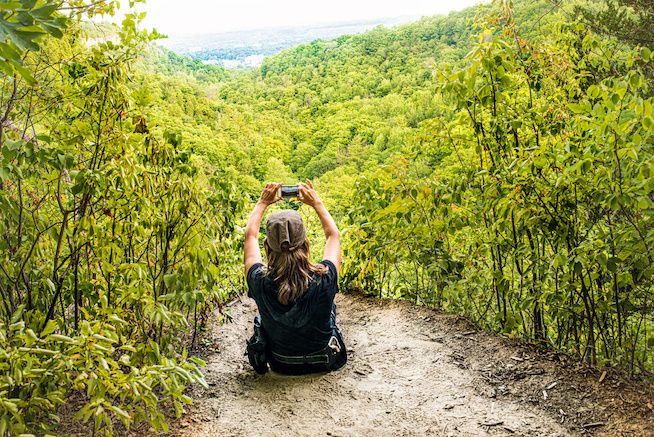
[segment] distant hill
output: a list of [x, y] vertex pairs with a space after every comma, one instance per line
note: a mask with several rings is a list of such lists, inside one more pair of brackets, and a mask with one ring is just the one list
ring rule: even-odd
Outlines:
[[181, 55], [185, 55], [208, 64], [219, 65], [229, 68], [256, 67], [262, 63], [264, 57], [274, 54], [291, 47], [318, 39], [332, 39], [342, 35], [362, 33], [380, 25], [391, 26], [407, 22], [418, 17], [404, 16], [391, 18], [335, 23], [297, 27], [285, 27], [181, 36], [173, 36], [158, 42], [163, 46]]

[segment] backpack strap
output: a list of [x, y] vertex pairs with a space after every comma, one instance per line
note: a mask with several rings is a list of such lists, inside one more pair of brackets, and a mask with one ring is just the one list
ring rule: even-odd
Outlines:
[[270, 351], [272, 358], [276, 361], [283, 364], [293, 365], [316, 364], [323, 364], [330, 367], [338, 353], [342, 350], [338, 339], [334, 336], [332, 336], [327, 346], [319, 351], [305, 355], [289, 356]]
[[254, 320], [254, 334], [250, 339], [246, 341], [246, 350], [245, 355], [247, 355], [250, 363], [254, 369], [259, 374], [265, 374], [268, 370], [267, 343], [261, 324], [261, 319], [259, 315], [257, 315]]

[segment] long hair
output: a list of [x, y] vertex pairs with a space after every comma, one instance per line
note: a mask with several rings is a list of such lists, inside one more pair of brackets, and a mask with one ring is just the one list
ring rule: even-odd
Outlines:
[[286, 247], [282, 247], [282, 252], [276, 252], [271, 249], [267, 241], [264, 241], [264, 246], [267, 254], [268, 262], [266, 273], [278, 286], [278, 294], [277, 298], [280, 303], [285, 305], [296, 301], [305, 294], [310, 284], [312, 277], [312, 272], [322, 276], [327, 273], [327, 267], [322, 264], [316, 264], [310, 261], [310, 245], [307, 238], [305, 241], [292, 251], [288, 251]]

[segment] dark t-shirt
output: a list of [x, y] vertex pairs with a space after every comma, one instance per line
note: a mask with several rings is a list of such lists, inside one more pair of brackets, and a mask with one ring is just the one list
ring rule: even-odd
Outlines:
[[337, 279], [337, 271], [332, 261], [324, 260], [320, 262], [327, 267], [328, 271], [323, 277], [315, 273], [305, 294], [292, 304], [284, 305], [277, 300], [277, 293], [278, 287], [272, 279], [266, 276], [263, 264], [257, 263], [250, 268], [247, 276], [248, 296], [254, 299], [261, 315], [262, 325], [271, 349], [278, 354], [287, 355], [304, 355], [319, 351], [327, 345], [333, 333], [334, 323], [331, 317], [332, 308], [335, 295], [338, 291]]

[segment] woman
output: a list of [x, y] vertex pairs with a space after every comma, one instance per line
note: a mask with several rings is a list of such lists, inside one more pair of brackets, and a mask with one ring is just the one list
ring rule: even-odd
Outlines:
[[309, 243], [301, 217], [296, 211], [286, 210], [272, 213], [266, 222], [266, 237], [264, 242], [267, 258], [267, 265], [263, 265], [258, 240], [260, 224], [266, 208], [279, 200], [278, 193], [281, 184], [268, 183], [249, 218], [245, 233], [244, 260], [249, 296], [256, 301], [260, 314], [255, 320], [255, 334], [248, 343], [248, 355], [253, 366], [258, 373], [265, 373], [267, 369], [266, 360], [274, 371], [287, 374], [300, 374], [336, 370], [347, 362], [347, 352], [341, 335], [336, 325], [334, 298], [338, 290], [337, 280], [341, 262], [340, 235], [334, 221], [317, 194], [311, 182], [307, 180], [306, 184], [300, 183], [298, 197], [300, 201], [314, 208], [321, 222], [325, 235], [324, 260], [317, 264], [311, 262]]

